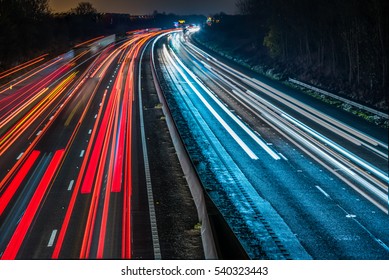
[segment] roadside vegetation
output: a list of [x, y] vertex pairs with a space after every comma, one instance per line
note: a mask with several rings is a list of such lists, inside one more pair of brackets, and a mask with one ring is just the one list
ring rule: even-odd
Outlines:
[[389, 2], [385, 0], [348, 0], [344, 1], [328, 0], [320, 0], [316, 1], [302, 0], [291, 1], [285, 0], [238, 0], [237, 5], [240, 15], [232, 15], [220, 14], [214, 16], [195, 37], [198, 42], [220, 54], [271, 78], [285, 81], [290, 77], [326, 90], [368, 106], [384, 111], [388, 110], [388, 97], [389, 83], [388, 79], [389, 37], [389, 21], [388, 12]]
[[[127, 31], [139, 29], [156, 27], [161, 28], [172, 28], [174, 22], [182, 17], [172, 14], [159, 13], [157, 10], [152, 15], [136, 16], [124, 14], [101, 13], [96, 10], [90, 2], [80, 2], [73, 8], [66, 12], [60, 13], [54, 13], [49, 6], [49, 0], [0, 0], [0, 72], [46, 53], [52, 57], [67, 51], [78, 43], [103, 35], [117, 34], [118, 36], [125, 35]], [[188, 15], [183, 18], [192, 21], [205, 22], [205, 16]]]

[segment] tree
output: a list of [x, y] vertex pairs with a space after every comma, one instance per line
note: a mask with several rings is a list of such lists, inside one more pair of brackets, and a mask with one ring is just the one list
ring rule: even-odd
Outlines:
[[277, 27], [273, 25], [272, 25], [267, 35], [264, 37], [263, 44], [269, 51], [270, 56], [273, 58], [277, 58], [281, 56], [282, 55], [281, 44], [281, 35]]
[[92, 15], [97, 13], [97, 11], [90, 2], [80, 2], [77, 6], [76, 8], [71, 9], [70, 13], [75, 14], [81, 16], [88, 15]]
[[0, 18], [6, 17], [8, 14], [17, 19], [24, 18], [36, 19], [40, 17], [48, 15], [50, 11], [48, 3], [48, 0], [0, 0]]
[[272, 63], [288, 69], [292, 69], [290, 75], [298, 77], [298, 72], [310, 81], [327, 79], [334, 87], [343, 86], [343, 91], [352, 93], [353, 97], [376, 102], [383, 98], [387, 98], [389, 65], [389, 0], [383, 0], [284, 0], [238, 0], [237, 6], [241, 13], [250, 18], [250, 29], [256, 36], [255, 42], [262, 42]]
[[27, 52], [41, 44], [39, 36], [40, 29], [50, 15], [50, 10], [48, 4], [48, 0], [0, 0], [0, 66], [17, 62], [24, 59], [28, 56]]

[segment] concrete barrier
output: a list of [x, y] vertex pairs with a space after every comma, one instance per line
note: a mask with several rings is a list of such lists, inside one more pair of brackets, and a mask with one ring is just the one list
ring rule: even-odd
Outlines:
[[[198, 216], [201, 223], [201, 234], [205, 258], [208, 259], [218, 259], [217, 251], [207, 211], [205, 198], [203, 190], [202, 184], [193, 165], [188, 153], [182, 141], [166, 101], [159, 84], [154, 62], [154, 43], [151, 50], [152, 54], [152, 72], [155, 88], [156, 88], [159, 100], [162, 105], [162, 109], [165, 116], [167, 125], [179, 160], [188, 184], [197, 209]], [[160, 38], [159, 36], [156, 41]]]

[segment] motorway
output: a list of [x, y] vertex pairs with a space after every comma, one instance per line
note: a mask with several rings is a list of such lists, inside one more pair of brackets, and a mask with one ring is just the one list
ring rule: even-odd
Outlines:
[[[306, 258], [321, 259], [389, 259], [388, 184], [388, 141], [387, 130], [374, 127], [330, 107], [291, 89], [266, 80], [247, 70], [241, 70], [198, 48], [190, 41], [190, 36], [176, 33], [159, 45], [160, 80], [165, 80], [168, 90], [167, 97], [169, 105], [175, 113], [177, 122], [187, 140], [187, 146], [196, 146], [198, 150], [187, 148], [208, 192], [239, 237], [252, 258], [258, 257], [288, 259]], [[258, 244], [267, 252], [257, 251]], [[269, 236], [264, 243], [264, 236]]]
[[[251, 258], [292, 259], [389, 259], [388, 184], [388, 146], [387, 131], [358, 122], [350, 116], [282, 86], [264, 80], [247, 71], [226, 63], [196, 47], [183, 32], [151, 30], [146, 32], [135, 32], [102, 48], [95, 47], [106, 38], [97, 38], [79, 45], [70, 52], [42, 64], [0, 87], [0, 259], [160, 259], [161, 255], [151, 182], [154, 178], [150, 175], [143, 114], [140, 60], [154, 69], [186, 148], [207, 192]], [[46, 56], [42, 56], [20, 67], [37, 64]], [[142, 59], [146, 49], [153, 54], [153, 59]], [[1, 74], [8, 75], [17, 68]]]
[[[104, 39], [98, 38], [78, 45], [70, 52], [43, 64], [1, 87], [0, 104], [0, 157], [1, 161], [0, 180], [0, 253], [1, 259], [88, 259], [110, 259], [142, 257], [153, 258], [152, 242], [144, 241], [143, 245], [150, 243], [141, 257], [132, 248], [132, 186], [143, 181], [137, 177], [135, 183], [132, 174], [133, 161], [144, 155], [140, 152], [133, 153], [132, 149], [138, 150], [133, 141], [133, 108], [138, 80], [138, 59], [147, 42], [162, 31], [135, 32], [124, 38], [99, 49]], [[150, 227], [150, 222], [145, 219], [143, 227]], [[148, 229], [148, 240], [153, 239]]]

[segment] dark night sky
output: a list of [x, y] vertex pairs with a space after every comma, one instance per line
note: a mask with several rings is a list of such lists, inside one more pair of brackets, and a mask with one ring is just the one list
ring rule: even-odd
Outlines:
[[182, 15], [197, 14], [209, 15], [221, 12], [224, 12], [228, 14], [233, 14], [237, 12], [235, 4], [237, 0], [49, 0], [49, 4], [53, 12], [65, 12], [77, 6], [78, 2], [89, 2], [100, 12], [126, 13], [133, 14], [151, 14], [155, 9], [159, 12], [173, 13]]

